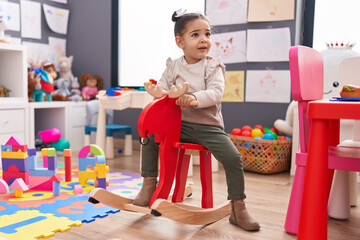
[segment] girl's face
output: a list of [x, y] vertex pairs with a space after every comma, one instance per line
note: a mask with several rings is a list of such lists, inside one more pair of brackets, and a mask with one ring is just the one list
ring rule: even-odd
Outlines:
[[87, 83], [87, 86], [90, 87], [96, 87], [97, 86], [97, 82], [96, 78], [89, 78], [86, 83]]
[[206, 56], [209, 51], [211, 47], [211, 32], [209, 23], [205, 20], [200, 18], [192, 21], [187, 24], [184, 33], [180, 36], [176, 36], [175, 40], [179, 48], [183, 50], [185, 57], [186, 63], [191, 64], [196, 63]]

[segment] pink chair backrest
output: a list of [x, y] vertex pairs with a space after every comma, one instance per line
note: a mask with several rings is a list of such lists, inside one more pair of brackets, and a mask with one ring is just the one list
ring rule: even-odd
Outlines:
[[324, 86], [323, 71], [324, 68], [322, 55], [317, 51], [311, 48], [303, 46], [292, 46], [289, 51], [289, 60], [292, 91], [292, 96], [294, 100], [298, 102], [300, 138], [300, 152], [307, 152], [307, 145], [310, 123], [307, 117], [307, 105], [309, 101], [323, 99], [323, 84]]

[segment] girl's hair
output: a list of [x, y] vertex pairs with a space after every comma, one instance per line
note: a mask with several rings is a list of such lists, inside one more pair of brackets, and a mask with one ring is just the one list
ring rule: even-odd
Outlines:
[[172, 21], [175, 22], [174, 31], [175, 36], [179, 35], [181, 36], [184, 32], [187, 24], [192, 21], [200, 18], [208, 22], [210, 26], [210, 22], [208, 18], [204, 15], [200, 13], [187, 13], [179, 17], [177, 17], [177, 12], [175, 11], [172, 16]]

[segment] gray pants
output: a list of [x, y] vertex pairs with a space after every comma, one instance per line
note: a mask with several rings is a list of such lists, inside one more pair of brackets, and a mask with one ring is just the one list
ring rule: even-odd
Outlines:
[[[184, 142], [200, 144], [207, 148], [223, 166], [225, 171], [228, 190], [228, 200], [241, 200], [246, 198], [244, 191], [244, 174], [243, 172], [241, 156], [236, 148], [230, 139], [224, 131], [218, 127], [207, 125], [197, 124], [186, 122], [182, 122], [181, 131], [181, 136], [180, 140]], [[142, 151], [142, 160], [141, 175], [144, 177], [158, 177], [158, 158], [159, 144], [154, 141], [154, 136], [150, 136], [148, 144], [143, 146]]]

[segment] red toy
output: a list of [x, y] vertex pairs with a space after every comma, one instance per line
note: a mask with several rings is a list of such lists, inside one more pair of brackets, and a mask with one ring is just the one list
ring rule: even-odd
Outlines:
[[244, 125], [242, 128], [242, 130], [247, 130], [251, 132], [252, 131], [252, 127], [249, 125]]
[[254, 129], [260, 129], [264, 134], [265, 132], [264, 127], [262, 125], [258, 124], [254, 126]]
[[236, 135], [240, 136], [241, 134], [241, 129], [239, 128], [234, 128], [231, 133], [232, 135]]

